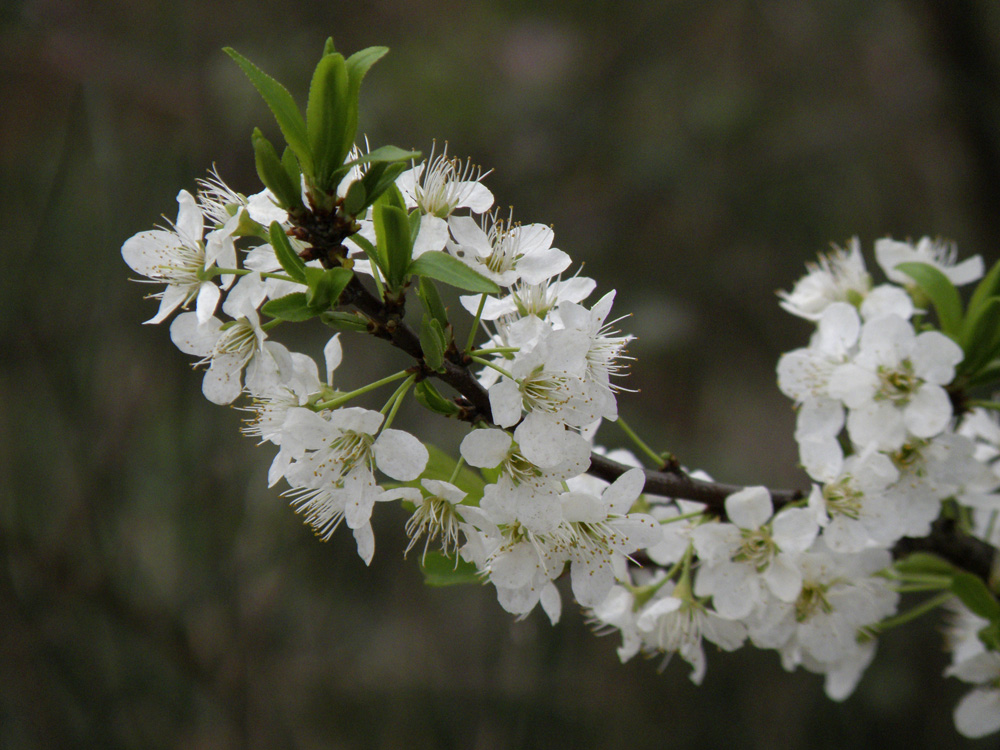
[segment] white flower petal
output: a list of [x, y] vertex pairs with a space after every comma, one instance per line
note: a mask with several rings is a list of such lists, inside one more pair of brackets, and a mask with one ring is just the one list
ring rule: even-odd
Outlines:
[[769, 520], [773, 512], [773, 506], [770, 494], [766, 487], [754, 486], [745, 488], [727, 497], [725, 501], [725, 505], [727, 516], [732, 523], [743, 529], [757, 529]]
[[407, 432], [390, 428], [382, 431], [373, 447], [375, 459], [379, 469], [391, 478], [401, 481], [409, 481], [417, 478], [423, 471], [426, 466], [429, 456], [428, 450], [419, 439]]

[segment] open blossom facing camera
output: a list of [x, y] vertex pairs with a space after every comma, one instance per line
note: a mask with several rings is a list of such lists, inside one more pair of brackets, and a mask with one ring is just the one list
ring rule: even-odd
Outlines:
[[[957, 729], [972, 738], [1000, 730], [1000, 611], [991, 560], [1000, 536], [1000, 404], [991, 394], [1000, 388], [1000, 263], [987, 273], [979, 256], [962, 261], [947, 242], [877, 240], [872, 277], [859, 238], [821, 257], [779, 302], [782, 308], [813, 325], [807, 344], [781, 355], [776, 383], [797, 410], [794, 434], [807, 491], [725, 485], [649, 444], [618, 416], [632, 337], [611, 318], [614, 290], [587, 303], [598, 282], [577, 274], [562, 278], [573, 262], [546, 223], [517, 223], [496, 211], [485, 172], [444, 152], [427, 158], [392, 146], [356, 148], [358, 87], [384, 47], [341, 56], [329, 41], [312, 82], [305, 119], [287, 92], [234, 50], [227, 50], [268, 102], [287, 144], [273, 144], [258, 130], [253, 133], [254, 162], [264, 186], [240, 193], [212, 172], [195, 195], [180, 191], [176, 223], [129, 237], [120, 251], [130, 269], [158, 286], [153, 324], [170, 319], [170, 338], [203, 372], [202, 391], [208, 400], [250, 413], [242, 432], [276, 451], [267, 475], [318, 538], [329, 541], [343, 524], [366, 565], [375, 557], [375, 509], [397, 503], [407, 545], [433, 585], [478, 581], [494, 587], [501, 608], [520, 618], [539, 608], [555, 624], [570, 593], [599, 631], [620, 633], [619, 657], [680, 654], [698, 685], [707, 673], [706, 641], [727, 652], [746, 644], [777, 651], [784, 667], [821, 673], [829, 698], [842, 701], [856, 688], [884, 633], [948, 602], [962, 613], [950, 634], [955, 656], [946, 673], [974, 686], [954, 710]], [[405, 363], [349, 390], [342, 388], [383, 358], [369, 356], [372, 345], [392, 348]], [[305, 340], [287, 331], [302, 324], [326, 331], [322, 362], [286, 344]], [[617, 423], [637, 452], [609, 451], [595, 443], [608, 423]], [[433, 445], [441, 418], [462, 428], [455, 457]], [[899, 612], [901, 591], [917, 592], [927, 599]], [[957, 286], [979, 284], [964, 297]]]

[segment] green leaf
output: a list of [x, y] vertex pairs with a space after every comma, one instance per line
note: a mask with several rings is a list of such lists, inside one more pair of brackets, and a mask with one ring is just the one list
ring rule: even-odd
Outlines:
[[[420, 151], [406, 151], [392, 145], [381, 147], [343, 164], [334, 174], [334, 178], [338, 183], [350, 172], [352, 168], [366, 164], [376, 164], [383, 163], [389, 165], [399, 163], [404, 165], [401, 171], [405, 171], [412, 160], [420, 156]], [[401, 203], [401, 207], [405, 207], [405, 203]]]
[[992, 622], [991, 624], [978, 631], [978, 637], [983, 644], [991, 651], [1000, 651], [1000, 622]]
[[967, 608], [975, 614], [993, 622], [1000, 621], [1000, 604], [990, 591], [982, 579], [970, 573], [960, 571], [953, 574], [951, 589]]
[[387, 191], [373, 206], [373, 220], [379, 252], [385, 261], [387, 268], [386, 281], [389, 289], [397, 289], [401, 287], [406, 277], [411, 258], [412, 246], [408, 217], [405, 210], [389, 204], [385, 199], [391, 192]]
[[300, 283], [305, 283], [306, 276], [305, 269], [305, 264], [292, 247], [287, 236], [279, 223], [275, 220], [269, 227], [269, 239], [278, 260], [282, 267], [292, 279]]
[[350, 184], [344, 198], [343, 206], [344, 212], [350, 216], [355, 217], [364, 211], [368, 204], [365, 183], [361, 180], [356, 180]]
[[434, 283], [428, 278], [420, 276], [417, 293], [426, 312], [437, 320], [441, 325], [443, 329], [447, 329], [449, 322], [446, 310]]
[[915, 552], [895, 562], [893, 566], [899, 573], [908, 576], [923, 576], [927, 575], [951, 577], [956, 570], [952, 564], [937, 556], [929, 553]]
[[963, 338], [961, 344], [966, 354], [965, 358], [958, 368], [959, 372], [971, 376], [977, 373], [1000, 353], [1000, 297], [992, 297], [976, 308], [970, 310], [963, 327]]
[[1000, 261], [997, 261], [979, 283], [975, 289], [970, 299], [968, 307], [968, 315], [970, 316], [980, 307], [985, 304], [989, 299], [1000, 295]]
[[281, 162], [295, 190], [295, 194], [296, 206], [302, 206], [302, 171], [298, 159], [292, 149], [286, 146], [282, 154]]
[[444, 353], [447, 346], [447, 338], [439, 320], [429, 315], [425, 314], [422, 319], [420, 331], [420, 342], [424, 357], [424, 362], [432, 369], [439, 372], [444, 372]]
[[312, 156], [309, 145], [306, 126], [301, 114], [291, 95], [285, 87], [232, 48], [228, 47], [223, 49], [241, 68], [261, 95], [271, 110], [288, 144], [296, 154], [304, 170], [308, 173], [312, 174]]
[[346, 66], [349, 79], [349, 89], [346, 99], [346, 112], [344, 138], [342, 149], [345, 154], [349, 152], [354, 142], [358, 124], [359, 99], [361, 82], [371, 67], [389, 51], [386, 47], [375, 46], [360, 50], [349, 57], [346, 61]]
[[916, 262], [899, 263], [895, 268], [914, 279], [916, 285], [933, 303], [942, 331], [957, 341], [961, 334], [963, 314], [961, 300], [957, 289], [952, 283], [939, 269], [929, 264]]
[[482, 583], [475, 565], [459, 558], [451, 558], [436, 550], [429, 550], [421, 559], [421, 567], [426, 585], [438, 587], [465, 584]]
[[978, 369], [965, 383], [966, 388], [970, 388], [990, 385], [1000, 381], [1000, 359], [995, 359]]
[[256, 169], [262, 183], [272, 192], [282, 208], [287, 210], [301, 206], [301, 192], [297, 183], [292, 182], [274, 147], [259, 129], [255, 128], [252, 135], [252, 143], [254, 151]]
[[[477, 472], [466, 466], [461, 467], [455, 476], [455, 468], [458, 461], [449, 454], [431, 444], [427, 444], [429, 458], [421, 477], [445, 481], [449, 481], [468, 494], [465, 503], [477, 504], [483, 494], [485, 483]], [[413, 485], [418, 486], [419, 482]]]
[[383, 277], [387, 277], [387, 271], [384, 260], [381, 256], [376, 247], [371, 244], [371, 242], [361, 235], [357, 233], [348, 237], [348, 240], [354, 243], [365, 252], [366, 256], [377, 266]]
[[339, 330], [344, 330], [358, 332], [368, 332], [368, 322], [360, 314], [335, 311], [330, 311], [321, 313], [320, 320], [326, 325]]
[[497, 284], [483, 276], [458, 259], [442, 251], [430, 251], [422, 254], [410, 264], [408, 274], [431, 278], [466, 291], [478, 293], [499, 294], [500, 290]]
[[306, 115], [306, 121], [309, 143], [313, 157], [313, 176], [315, 185], [326, 193], [332, 193], [338, 186], [331, 181], [333, 173], [341, 167], [347, 154], [342, 148], [347, 120], [347, 98], [349, 94], [349, 84], [347, 68], [343, 56], [339, 54], [332, 54], [323, 57], [317, 65], [311, 82]]
[[432, 412], [446, 416], [452, 416], [458, 413], [460, 409], [456, 403], [446, 398], [438, 391], [429, 380], [422, 380], [414, 386], [414, 394], [417, 401], [426, 408]]
[[365, 186], [367, 196], [365, 208], [370, 205], [390, 187], [394, 185], [396, 178], [409, 168], [409, 164], [401, 162], [378, 162], [372, 164], [362, 177], [362, 181]]
[[261, 309], [263, 313], [273, 318], [294, 322], [303, 321], [315, 317], [317, 313], [308, 302], [306, 292], [297, 292], [266, 302]]
[[318, 312], [324, 311], [336, 305], [340, 295], [353, 277], [353, 271], [340, 267], [325, 270], [305, 266], [306, 281], [309, 286], [307, 294], [307, 300], [311, 307]]
[[324, 44], [323, 56], [334, 54], [336, 51], [333, 38], [328, 36]]

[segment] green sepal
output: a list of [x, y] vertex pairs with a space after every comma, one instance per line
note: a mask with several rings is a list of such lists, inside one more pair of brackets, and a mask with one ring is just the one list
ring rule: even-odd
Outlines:
[[1000, 605], [983, 580], [973, 574], [962, 571], [956, 571], [953, 575], [951, 590], [971, 612], [994, 623], [1000, 621]]
[[366, 319], [356, 313], [351, 313], [335, 311], [328, 311], [320, 314], [320, 318], [321, 322], [330, 327], [340, 330], [344, 330], [358, 332], [367, 332], [369, 325]]
[[447, 337], [443, 328], [437, 319], [429, 315], [425, 314], [422, 319], [419, 338], [424, 357], [424, 362], [432, 369], [438, 372], [444, 372], [444, 353], [447, 347]]
[[300, 283], [305, 283], [306, 277], [305, 264], [292, 247], [288, 238], [278, 221], [273, 221], [269, 228], [269, 239], [280, 265], [292, 279]]
[[373, 206], [373, 222], [376, 236], [378, 252], [386, 267], [386, 284], [391, 289], [397, 289], [402, 286], [407, 274], [412, 250], [412, 241], [407, 213], [404, 209], [391, 204], [391, 190], [387, 190]]
[[343, 205], [343, 209], [346, 214], [352, 217], [356, 217], [369, 205], [367, 189], [363, 180], [356, 180], [350, 184], [344, 198]]
[[[261, 181], [274, 195], [281, 207], [288, 210], [301, 206], [301, 192], [298, 181], [294, 183], [281, 159], [279, 159], [275, 148], [259, 129], [255, 128], [252, 134], [252, 143], [254, 151], [256, 169]], [[290, 150], [286, 149], [286, 153], [291, 154]]]
[[407, 275], [425, 276], [458, 288], [464, 290], [477, 293], [499, 294], [500, 290], [497, 284], [483, 276], [455, 257], [442, 251], [429, 251], [422, 254], [411, 263]]
[[313, 156], [313, 184], [325, 193], [332, 193], [338, 184], [332, 182], [333, 173], [341, 167], [347, 154], [347, 150], [342, 150], [347, 124], [347, 99], [349, 95], [349, 82], [347, 69], [343, 56], [339, 54], [331, 54], [323, 57], [317, 65], [311, 82], [306, 113], [306, 124], [310, 148]]
[[1000, 622], [995, 621], [978, 631], [977, 635], [980, 641], [986, 646], [988, 650], [995, 651], [1000, 651]]
[[414, 395], [417, 401], [423, 406], [432, 412], [446, 416], [452, 416], [458, 413], [460, 410], [459, 406], [453, 401], [446, 398], [437, 390], [429, 380], [422, 380], [414, 386]]
[[421, 570], [423, 574], [425, 585], [437, 587], [466, 584], [481, 583], [481, 578], [475, 565], [467, 561], [446, 556], [441, 551], [431, 550], [421, 557]]
[[232, 48], [228, 47], [223, 49], [241, 68], [261, 95], [272, 112], [287, 143], [297, 156], [302, 167], [307, 174], [312, 174], [312, 156], [305, 122], [292, 96], [285, 87]]
[[271, 317], [287, 321], [297, 322], [306, 320], [315, 317], [318, 313], [308, 302], [306, 292], [297, 292], [266, 302], [261, 309], [263, 313]]
[[353, 277], [353, 271], [346, 268], [340, 267], [325, 270], [306, 266], [305, 271], [306, 282], [309, 288], [306, 294], [308, 302], [312, 308], [318, 312], [326, 310], [336, 305], [341, 293]]
[[387, 275], [387, 269], [385, 265], [385, 261], [377, 249], [371, 242], [361, 235], [357, 233], [347, 238], [352, 242], [362, 249], [366, 256], [376, 264], [384, 279]]
[[334, 54], [336, 51], [332, 36], [327, 38], [324, 44], [323, 56]]
[[446, 310], [434, 283], [428, 278], [424, 277], [420, 277], [418, 282], [417, 293], [426, 312], [439, 322], [443, 329], [447, 329], [450, 323], [448, 319]]
[[893, 564], [894, 569], [904, 576], [942, 576], [951, 577], [956, 571], [955, 567], [950, 563], [939, 557], [930, 553], [914, 552], [899, 560]]
[[937, 268], [929, 264], [916, 262], [899, 263], [895, 268], [911, 277], [917, 286], [930, 300], [934, 306], [942, 332], [946, 334], [957, 341], [961, 337], [963, 313], [961, 300], [958, 291], [952, 282]]
[[245, 207], [241, 207], [238, 223], [233, 233], [234, 237], [255, 237], [266, 241], [268, 240], [267, 229], [259, 223], [251, 218]]

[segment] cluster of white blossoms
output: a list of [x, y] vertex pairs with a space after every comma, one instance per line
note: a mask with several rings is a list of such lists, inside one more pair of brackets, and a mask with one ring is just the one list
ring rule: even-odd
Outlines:
[[[725, 520], [714, 520], [695, 502], [655, 506], [653, 513], [664, 527], [664, 540], [644, 552], [658, 568], [633, 571], [592, 614], [597, 624], [622, 632], [622, 661], [641, 651], [678, 653], [693, 666], [692, 680], [698, 684], [706, 672], [702, 638], [730, 651], [748, 640], [758, 647], [776, 649], [786, 670], [800, 666], [825, 675], [827, 695], [838, 701], [848, 696], [874, 655], [875, 637], [899, 606], [899, 590], [948, 588], [932, 575], [902, 576], [890, 570], [893, 546], [904, 537], [926, 537], [945, 509], [962, 520], [970, 533], [993, 545], [999, 540], [1000, 474], [992, 468], [1000, 453], [1000, 426], [992, 413], [979, 408], [957, 412], [949, 391], [965, 353], [955, 340], [927, 324], [928, 301], [912, 278], [896, 268], [911, 262], [931, 267], [955, 285], [977, 281], [984, 273], [978, 256], [955, 265], [954, 250], [925, 238], [915, 245], [883, 238], [875, 244], [875, 257], [891, 282], [875, 287], [856, 240], [825, 257], [780, 300], [783, 308], [817, 325], [808, 346], [785, 354], [778, 364], [778, 387], [797, 404], [796, 432], [801, 463], [814, 482], [806, 500], [776, 509], [766, 488], [748, 487], [725, 498]], [[991, 621], [977, 617], [947, 673], [980, 685], [957, 707], [956, 724], [963, 734], [976, 737], [1000, 729], [1000, 659], [976, 634]], [[968, 618], [976, 618], [947, 590], [934, 604], [949, 601]]]
[[[345, 521], [367, 565], [376, 551], [371, 521], [376, 502], [404, 506], [409, 551], [422, 540], [421, 564], [439, 560], [435, 576], [490, 582], [504, 610], [523, 618], [539, 605], [554, 624], [562, 612], [561, 577], [600, 630], [620, 632], [622, 661], [642, 652], [682, 655], [699, 684], [707, 671], [703, 640], [729, 651], [747, 643], [778, 651], [783, 667], [823, 673], [830, 698], [849, 696], [872, 658], [879, 633], [946, 602], [961, 612], [953, 631], [954, 663], [947, 673], [977, 685], [955, 712], [959, 731], [974, 737], [1000, 729], [1000, 604], [983, 579], [930, 554], [893, 561], [903, 538], [928, 538], [942, 519], [972, 540], [999, 545], [1000, 425], [969, 394], [1000, 379], [1000, 263], [977, 288], [964, 315], [957, 287], [979, 280], [985, 271], [978, 256], [958, 264], [953, 248], [925, 238], [914, 244], [880, 239], [874, 252], [888, 282], [875, 286], [857, 241], [820, 259], [781, 301], [782, 308], [816, 325], [808, 345], [782, 356], [777, 384], [795, 403], [801, 464], [814, 483], [807, 493], [723, 486], [654, 452], [622, 422], [624, 430], [655, 466], [645, 471], [629, 451], [607, 452], [593, 441], [603, 421], [618, 421], [617, 378], [625, 374], [629, 340], [610, 319], [614, 291], [586, 306], [596, 282], [568, 271], [572, 263], [545, 224], [521, 224], [496, 210], [482, 171], [443, 152], [418, 164], [393, 146], [359, 153], [347, 120], [327, 120], [384, 49], [363, 50], [345, 61], [328, 43], [311, 88], [308, 129], [286, 91], [238, 54], [230, 52], [271, 105], [289, 145], [282, 158], [258, 131], [253, 138], [259, 175], [269, 188], [246, 198], [213, 173], [194, 195], [181, 190], [176, 223], [132, 236], [122, 247], [124, 262], [158, 289], [159, 309], [149, 323], [161, 323], [182, 308], [170, 325], [171, 340], [205, 370], [202, 392], [214, 404], [241, 404], [252, 415], [243, 432], [278, 449], [267, 474], [270, 487], [284, 481], [291, 505], [324, 541]], [[408, 367], [353, 391], [336, 388], [333, 375], [344, 366], [343, 331], [389, 342], [408, 356]], [[410, 396], [434, 414], [459, 419], [469, 427], [455, 460], [393, 424], [401, 403]], [[277, 327], [308, 320], [340, 329], [324, 346], [322, 365], [270, 338]], [[457, 302], [472, 318], [464, 344], [435, 283], [470, 292]], [[939, 592], [907, 613], [897, 614], [901, 591]], [[424, 310], [418, 334], [404, 308], [408, 291], [415, 291]], [[395, 388], [378, 410], [357, 405], [390, 384]], [[458, 394], [444, 397], [432, 383], [441, 382]], [[353, 87], [331, 84], [345, 75]]]

